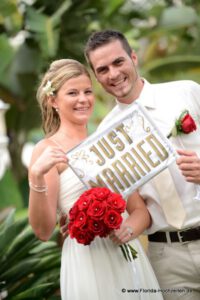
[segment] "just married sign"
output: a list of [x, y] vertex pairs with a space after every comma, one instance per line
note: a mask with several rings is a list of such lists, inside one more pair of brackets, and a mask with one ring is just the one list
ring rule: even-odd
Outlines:
[[114, 118], [113, 122], [110, 122], [105, 130], [98, 130], [77, 146], [68, 152], [67, 156], [69, 160], [69, 165], [82, 182], [88, 188], [99, 186], [104, 186], [125, 197], [166, 168], [176, 159], [176, 153], [168, 140], [159, 130], [148, 115], [145, 109], [135, 102], [132, 106], [122, 112], [119, 117]]

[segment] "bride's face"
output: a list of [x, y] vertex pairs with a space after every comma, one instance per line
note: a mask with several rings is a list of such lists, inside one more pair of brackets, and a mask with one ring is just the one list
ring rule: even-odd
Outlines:
[[75, 78], [71, 78], [64, 83], [57, 93], [54, 103], [57, 105], [61, 122], [69, 122], [79, 124], [87, 124], [88, 121], [92, 113], [94, 104], [94, 96], [92, 88], [92, 83], [89, 77], [83, 74]]

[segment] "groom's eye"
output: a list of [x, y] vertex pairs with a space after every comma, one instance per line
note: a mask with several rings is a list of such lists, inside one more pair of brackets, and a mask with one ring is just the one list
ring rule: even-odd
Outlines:
[[124, 61], [124, 59], [120, 58], [116, 60], [115, 60], [114, 64], [117, 66], [121, 65]]
[[99, 67], [101, 68], [98, 68], [96, 72], [99, 74], [103, 74], [106, 73], [106, 72], [108, 68], [104, 67]]

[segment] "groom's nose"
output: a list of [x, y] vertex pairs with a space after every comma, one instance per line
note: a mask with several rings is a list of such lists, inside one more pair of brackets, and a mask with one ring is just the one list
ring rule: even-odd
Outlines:
[[111, 66], [109, 69], [109, 79], [111, 79], [112, 80], [117, 78], [119, 74], [119, 69], [118, 71], [117, 67]]

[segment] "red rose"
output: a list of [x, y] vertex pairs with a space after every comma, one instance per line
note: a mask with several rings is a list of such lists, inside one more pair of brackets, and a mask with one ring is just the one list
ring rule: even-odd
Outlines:
[[94, 235], [91, 231], [88, 230], [88, 228], [82, 229], [81, 229], [77, 227], [73, 227], [71, 231], [70, 236], [72, 238], [76, 238], [77, 242], [81, 244], [88, 245], [92, 242], [95, 236]]
[[116, 193], [117, 194], [112, 193], [114, 194], [110, 197], [108, 197], [107, 203], [111, 208], [116, 209], [119, 213], [123, 213], [124, 212], [126, 207], [126, 203], [125, 201], [122, 197], [122, 196]]
[[100, 235], [98, 236], [104, 235], [105, 229], [104, 223], [100, 220], [98, 220], [90, 219], [88, 222], [88, 228], [92, 233], [93, 231], [94, 235]]
[[197, 128], [197, 127], [194, 120], [189, 113], [189, 111], [188, 110], [184, 110], [180, 115], [178, 119], [175, 122], [175, 124], [171, 131], [167, 136], [169, 139], [171, 136], [175, 137], [178, 135], [183, 133], [188, 134], [196, 130]]
[[75, 219], [79, 211], [77, 206], [73, 206], [70, 210], [69, 213], [69, 217], [70, 221], [76, 220]]
[[105, 224], [112, 230], [113, 229], [117, 229], [119, 228], [121, 224], [123, 219], [122, 220], [122, 216], [119, 213], [112, 209], [110, 210], [108, 210], [105, 215], [104, 220]]
[[93, 191], [92, 192], [94, 196], [95, 196], [97, 200], [102, 201], [107, 199], [109, 195], [113, 194], [111, 192], [108, 188], [102, 187], [101, 188], [97, 187], [98, 188], [93, 188]]
[[102, 219], [104, 215], [106, 208], [106, 202], [104, 201], [98, 201], [96, 200], [92, 202], [88, 209], [87, 214], [92, 217], [90, 218], [97, 219]]
[[188, 112], [182, 119], [181, 122], [182, 131], [187, 134], [189, 134], [191, 132], [195, 131], [197, 128], [195, 123], [193, 119], [189, 114]]
[[79, 210], [83, 210], [87, 209], [90, 202], [90, 198], [84, 195], [82, 196], [81, 196], [77, 202], [77, 206]]
[[81, 228], [86, 224], [87, 220], [86, 214], [82, 211], [80, 211], [77, 215], [75, 220], [74, 221], [74, 225], [75, 227], [79, 227]]

